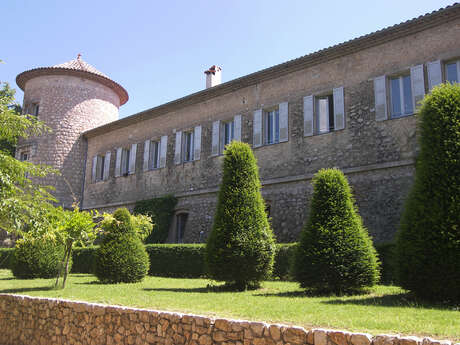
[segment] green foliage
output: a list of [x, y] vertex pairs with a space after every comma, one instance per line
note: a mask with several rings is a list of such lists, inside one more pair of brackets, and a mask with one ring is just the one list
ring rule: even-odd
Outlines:
[[166, 277], [189, 278], [196, 278], [205, 276], [204, 251], [206, 247], [202, 244], [148, 244], [145, 246], [150, 258], [150, 268], [149, 275]]
[[143, 241], [150, 235], [152, 231], [154, 226], [149, 216], [140, 214], [136, 215], [131, 215], [128, 210], [122, 211], [117, 210], [119, 219], [123, 218], [125, 220], [117, 220], [115, 217], [115, 213], [113, 215], [106, 213], [103, 216], [103, 220], [99, 224], [103, 232], [108, 233], [114, 232], [123, 233], [133, 230], [136, 235]]
[[265, 206], [260, 191], [260, 182], [256, 160], [249, 145], [241, 142], [234, 141], [227, 146], [224, 155], [223, 180], [219, 192], [217, 208], [212, 231], [208, 239], [206, 249], [206, 260], [209, 276], [218, 281], [224, 281], [229, 285], [241, 289], [258, 286], [262, 280], [270, 275], [274, 261], [275, 245], [273, 235], [265, 211]]
[[293, 259], [296, 251], [297, 243], [283, 243], [276, 245], [276, 250], [273, 269], [272, 278], [283, 280], [292, 280], [292, 274], [291, 270], [293, 263]]
[[166, 241], [174, 212], [175, 207], [177, 203], [177, 198], [171, 195], [136, 202], [134, 209], [134, 214], [143, 214], [151, 217], [152, 221], [155, 225], [155, 229], [145, 241], [145, 243], [163, 243]]
[[11, 269], [13, 264], [14, 254], [14, 248], [0, 248], [0, 269]]
[[99, 280], [104, 283], [135, 282], [141, 281], [147, 274], [149, 269], [149, 257], [135, 227], [132, 217], [126, 208], [117, 209], [110, 219], [105, 218], [101, 225], [105, 233], [102, 243], [98, 249], [96, 257], [96, 266], [95, 273]]
[[460, 84], [456, 84], [446, 84], [436, 87], [432, 91], [423, 101], [419, 116], [420, 150], [416, 165], [415, 182], [407, 200], [401, 221], [397, 241], [399, 276], [402, 287], [411, 290], [422, 298], [460, 302]]
[[312, 199], [310, 216], [301, 236], [294, 263], [294, 272], [295, 278], [303, 288], [309, 288], [323, 292], [331, 292], [339, 294], [374, 285], [379, 277], [377, 256], [371, 240], [356, 209], [347, 179], [339, 169], [321, 169], [313, 179], [314, 190]]
[[41, 237], [43, 238], [27, 236], [28, 237], [17, 240], [14, 252], [14, 258], [12, 264], [12, 271], [15, 277], [23, 279], [42, 278], [51, 278], [56, 276], [60, 268], [62, 258], [65, 250], [64, 246], [56, 242], [50, 237]]
[[380, 263], [380, 279], [379, 283], [386, 285], [397, 285], [397, 281], [396, 254], [396, 243], [378, 243], [374, 245], [377, 252]]
[[96, 253], [98, 247], [94, 246], [87, 247], [75, 247], [72, 252], [72, 258], [73, 262], [72, 269], [71, 273], [94, 273], [95, 269]]

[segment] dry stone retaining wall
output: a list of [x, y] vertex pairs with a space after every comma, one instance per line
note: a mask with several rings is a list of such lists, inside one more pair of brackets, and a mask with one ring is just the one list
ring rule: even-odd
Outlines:
[[451, 341], [439, 341], [429, 338], [403, 337], [396, 335], [377, 335], [320, 329], [307, 330], [301, 327], [238, 320], [218, 319], [201, 316], [115, 306], [108, 306], [90, 303], [16, 295], [0, 294], [0, 345], [71, 344], [79, 345], [120, 344], [209, 345], [213, 344], [224, 345], [301, 345], [305, 344], [314, 345], [452, 345]]

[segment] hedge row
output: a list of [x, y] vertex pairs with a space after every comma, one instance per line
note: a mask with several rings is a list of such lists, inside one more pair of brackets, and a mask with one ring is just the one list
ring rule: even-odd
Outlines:
[[[147, 244], [146, 249], [150, 259], [150, 266], [149, 275], [155, 276], [195, 278], [205, 276], [204, 252], [205, 248], [205, 244]], [[277, 244], [273, 274], [273, 279], [290, 280], [290, 268], [296, 243], [290, 243], [288, 244]], [[396, 283], [394, 244], [388, 243], [386, 244], [376, 244], [375, 247], [379, 255], [381, 263], [381, 283], [386, 284]], [[94, 272], [95, 253], [97, 246], [84, 248], [75, 248], [73, 251], [73, 260], [72, 273], [90, 273]], [[14, 249], [10, 248], [0, 248], [0, 268], [11, 268], [12, 253]]]

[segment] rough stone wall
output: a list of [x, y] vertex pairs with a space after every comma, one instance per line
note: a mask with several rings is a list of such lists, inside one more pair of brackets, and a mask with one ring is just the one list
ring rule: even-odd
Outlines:
[[0, 343], [4, 345], [19, 345], [76, 344], [80, 345], [119, 344], [209, 345], [213, 344], [222, 345], [381, 345], [453, 345], [449, 340], [440, 341], [429, 338], [405, 337], [397, 335], [374, 335], [322, 329], [307, 330], [301, 327], [239, 320], [218, 319], [201, 316], [121, 307], [53, 299], [0, 294]]
[[[321, 168], [338, 167], [346, 171], [356, 194], [356, 199], [365, 223], [373, 237], [380, 242], [392, 239], [398, 225], [401, 208], [413, 179], [414, 163], [417, 154], [416, 131], [416, 116], [380, 121], [375, 120], [373, 78], [384, 74], [391, 75], [408, 72], [410, 67], [439, 59], [443, 61], [460, 56], [458, 41], [460, 33], [460, 20], [455, 20], [410, 36], [395, 40], [276, 78], [158, 116], [144, 116], [140, 122], [119, 129], [115, 129], [88, 139], [88, 158], [112, 150], [112, 160], [109, 180], [93, 183], [87, 177], [84, 195], [84, 208], [113, 208], [123, 205], [131, 205], [137, 200], [147, 199], [167, 194], [173, 194], [179, 197], [178, 211], [182, 208], [190, 211], [185, 240], [189, 242], [197, 241], [199, 232], [204, 229], [209, 232], [215, 206], [216, 192], [221, 179], [221, 157], [211, 157], [212, 122], [218, 120], [230, 120], [237, 114], [242, 115], [242, 141], [252, 144], [253, 110], [266, 109], [285, 101], [289, 101], [289, 142], [255, 148], [265, 197], [271, 202], [272, 222], [279, 241], [295, 240], [304, 222], [311, 193], [309, 178]], [[345, 129], [311, 137], [303, 137], [303, 96], [324, 94], [339, 86], [344, 86]], [[174, 165], [175, 131], [192, 129], [196, 125], [202, 125], [201, 160]], [[158, 139], [163, 135], [168, 135], [167, 163], [165, 168], [143, 172], [143, 142], [147, 139]], [[114, 179], [115, 153], [116, 147], [127, 147], [137, 142], [136, 174]], [[91, 176], [91, 161], [87, 160], [86, 176]]]
[[72, 76], [54, 75], [33, 78], [26, 83], [24, 93], [24, 108], [33, 103], [39, 103], [39, 113], [38, 118], [51, 128], [52, 133], [20, 142], [17, 151], [29, 147], [33, 147], [31, 162], [53, 166], [61, 172], [61, 176], [52, 175], [36, 181], [42, 184], [52, 186], [57, 190], [53, 193], [61, 205], [70, 206], [73, 202], [71, 190], [80, 202], [81, 201], [87, 146], [86, 141], [82, 137], [83, 132], [118, 119], [119, 98], [114, 91], [107, 87], [94, 81]]

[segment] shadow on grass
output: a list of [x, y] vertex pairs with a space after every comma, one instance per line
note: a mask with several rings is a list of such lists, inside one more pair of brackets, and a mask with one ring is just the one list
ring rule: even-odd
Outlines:
[[405, 307], [429, 309], [448, 310], [459, 310], [459, 306], [447, 303], [436, 303], [417, 299], [412, 293], [402, 293], [398, 294], [391, 294], [380, 296], [370, 296], [367, 298], [331, 299], [333, 300], [322, 301], [321, 303], [335, 305], [345, 305], [349, 304], [354, 305], [370, 306], [393, 307]]
[[142, 290], [147, 291], [169, 292], [186, 293], [211, 293], [215, 292], [220, 293], [228, 293], [243, 292], [241, 291], [235, 290], [233, 287], [225, 285], [220, 285], [216, 286], [212, 285], [209, 285], [205, 287], [189, 288], [145, 288]]
[[12, 277], [6, 277], [4, 278], [0, 278], [0, 280], [13, 280], [17, 278]]
[[23, 293], [35, 291], [48, 291], [53, 290], [53, 287], [48, 286], [44, 286], [42, 287], [38, 287], [24, 288], [20, 288], [4, 289], [0, 290], [0, 293]]

